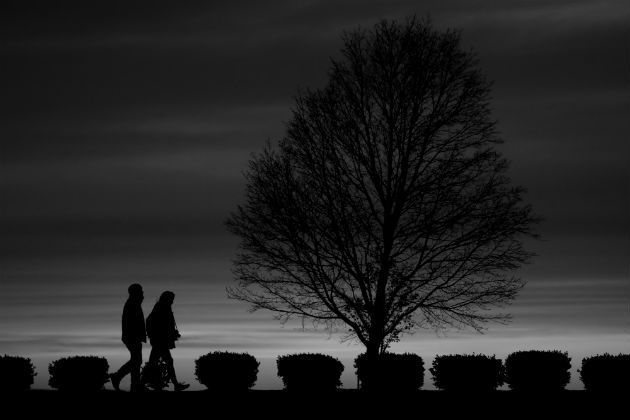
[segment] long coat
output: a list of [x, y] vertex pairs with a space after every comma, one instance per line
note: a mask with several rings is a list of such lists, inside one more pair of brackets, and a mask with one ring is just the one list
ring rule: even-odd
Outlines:
[[170, 306], [157, 303], [147, 318], [147, 332], [152, 346], [157, 347], [165, 347], [170, 349], [175, 348], [175, 342], [179, 337], [173, 313]]

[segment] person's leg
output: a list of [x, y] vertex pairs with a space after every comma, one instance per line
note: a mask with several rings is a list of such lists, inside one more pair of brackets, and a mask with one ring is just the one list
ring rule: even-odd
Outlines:
[[142, 386], [140, 378], [141, 373], [142, 359], [142, 342], [138, 342], [127, 346], [130, 352], [131, 358], [127, 364], [129, 365], [128, 369], [131, 376], [131, 390], [135, 390], [141, 388]]
[[145, 367], [145, 369], [141, 376], [141, 386], [143, 387], [151, 383], [152, 379], [152, 373], [153, 369], [157, 369], [159, 364], [160, 352], [158, 347], [152, 344], [152, 345], [148, 361]]
[[116, 373], [119, 379], [121, 379], [128, 374], [133, 372], [133, 370], [138, 362], [137, 358], [139, 352], [140, 362], [141, 364], [141, 343], [128, 343], [126, 342], [124, 343], [128, 350], [130, 354], [130, 360], [125, 363]]
[[119, 390], [119, 385], [122, 379], [125, 376], [132, 371], [133, 365], [134, 353], [131, 348], [129, 344], [125, 342], [125, 346], [126, 346], [130, 353], [130, 360], [123, 364], [119, 370], [110, 375], [110, 379], [115, 390]]
[[[115, 373], [118, 379], [119, 380], [123, 380], [121, 379], [132, 371], [132, 361], [131, 359], [124, 364], [123, 364], [119, 370]], [[131, 357], [133, 358], [133, 354]]]
[[168, 368], [169, 378], [173, 384], [175, 391], [181, 391], [186, 389], [191, 385], [183, 383], [180, 383], [177, 379], [174, 367], [174, 362], [171, 354], [169, 348], [164, 348], [162, 354], [163, 359], [166, 363]]
[[175, 372], [173, 359], [169, 349], [167, 348], [163, 348], [161, 353], [162, 359], [166, 362], [169, 378], [174, 385], [178, 384]]
[[149, 365], [155, 365], [158, 363], [160, 356], [159, 348], [156, 346], [152, 346], [148, 362]]

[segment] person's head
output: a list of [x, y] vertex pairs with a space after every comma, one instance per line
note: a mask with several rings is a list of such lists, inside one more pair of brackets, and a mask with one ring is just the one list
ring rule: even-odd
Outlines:
[[131, 284], [128, 288], [128, 292], [130, 297], [137, 300], [141, 300], [144, 298], [142, 286], [137, 283], [133, 283], [135, 284]]
[[169, 305], [170, 307], [174, 301], [175, 294], [171, 291], [164, 291], [160, 296], [158, 302], [165, 305]]

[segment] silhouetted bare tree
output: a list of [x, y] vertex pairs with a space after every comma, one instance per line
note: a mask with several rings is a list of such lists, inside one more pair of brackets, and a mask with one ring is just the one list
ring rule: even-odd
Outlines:
[[489, 310], [510, 303], [524, 283], [508, 273], [526, 262], [533, 255], [525, 250], [521, 239], [531, 235], [536, 218], [530, 206], [523, 203], [523, 189], [512, 185], [505, 172], [509, 165], [494, 147], [500, 142], [489, 108], [490, 84], [480, 72], [475, 54], [462, 50], [459, 31], [436, 31], [429, 22], [411, 18], [402, 23], [385, 20], [370, 29], [345, 33], [341, 59], [333, 62], [326, 88], [299, 93], [286, 135], [275, 149], [270, 146], [250, 161], [247, 174], [246, 201], [227, 219], [227, 227], [243, 241], [234, 264], [240, 287], [228, 288], [229, 296], [251, 303], [254, 309], [273, 310], [281, 320], [296, 316], [334, 327], [346, 323], [350, 337], [356, 337], [365, 345], [369, 357], [377, 356], [402, 334], [418, 327], [470, 326], [480, 331], [487, 320], [506, 320], [510, 316]]

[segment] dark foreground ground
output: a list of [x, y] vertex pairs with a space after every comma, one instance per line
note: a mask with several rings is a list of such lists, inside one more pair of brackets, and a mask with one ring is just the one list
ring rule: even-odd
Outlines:
[[469, 393], [464, 394], [439, 391], [421, 391], [405, 394], [367, 394], [357, 390], [342, 390], [331, 393], [294, 393], [276, 390], [270, 391], [255, 390], [237, 394], [219, 394], [206, 391], [189, 391], [177, 393], [168, 391], [133, 394], [126, 392], [104, 391], [82, 394], [40, 390], [33, 390], [23, 393], [2, 395], [0, 418], [75, 419], [107, 418], [111, 420], [132, 418], [139, 419], [267, 419], [298, 419], [302, 418], [341, 419], [483, 419], [502, 419], [525, 418], [537, 420], [546, 418], [561, 419], [587, 418], [592, 419], [610, 419], [625, 418], [630, 411], [627, 401], [629, 396], [618, 394], [597, 394], [585, 391], [566, 391], [553, 394], [524, 394], [508, 391], [475, 394]]

